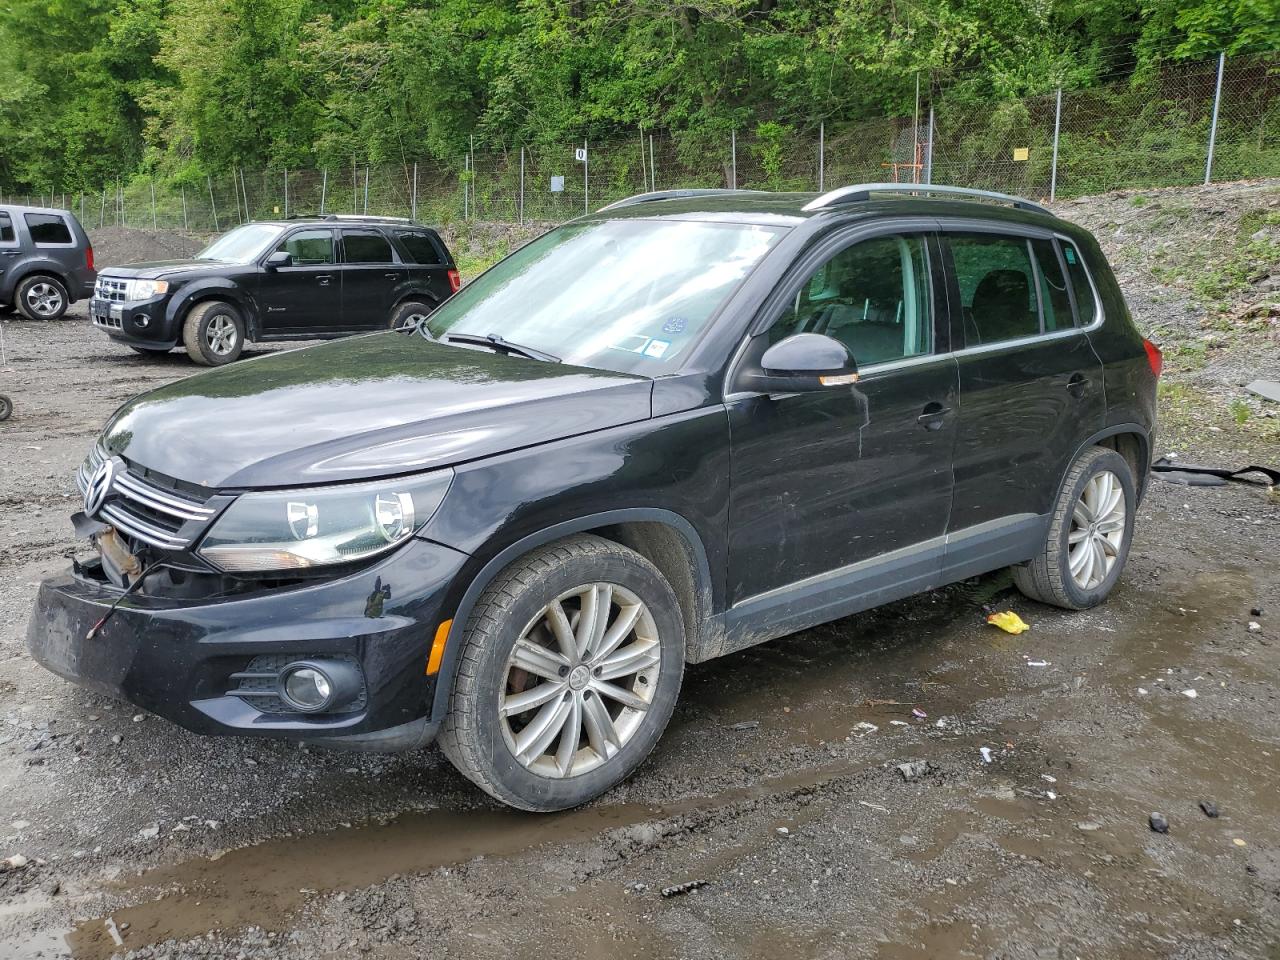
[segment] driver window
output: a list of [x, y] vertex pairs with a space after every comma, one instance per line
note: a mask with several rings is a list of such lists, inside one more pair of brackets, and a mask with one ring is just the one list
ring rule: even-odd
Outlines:
[[277, 247], [277, 252], [286, 252], [292, 255], [294, 266], [333, 264], [333, 235], [331, 230], [310, 230], [297, 232], [291, 235]]
[[791, 305], [768, 331], [771, 344], [790, 335], [807, 332], [824, 334], [845, 343], [860, 367], [926, 354], [932, 350], [932, 333], [929, 271], [921, 237], [893, 235], [863, 241], [841, 251], [817, 268], [797, 293]]

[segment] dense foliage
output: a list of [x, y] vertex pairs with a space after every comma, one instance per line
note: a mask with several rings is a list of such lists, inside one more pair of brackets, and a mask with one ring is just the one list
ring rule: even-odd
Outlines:
[[0, 184], [67, 189], [93, 186], [140, 169], [194, 174], [244, 164], [300, 165], [456, 154], [473, 133], [482, 144], [549, 143], [641, 126], [674, 130], [689, 143], [720, 137], [731, 127], [774, 117], [792, 127], [911, 111], [917, 82], [956, 101], [1011, 98], [1141, 73], [1166, 59], [1280, 47], [1280, 0], [689, 0], [152, 0], [0, 0]]

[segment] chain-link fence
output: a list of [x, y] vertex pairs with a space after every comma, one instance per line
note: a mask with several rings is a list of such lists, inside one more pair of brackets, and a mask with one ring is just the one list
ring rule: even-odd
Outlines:
[[351, 163], [316, 169], [233, 170], [200, 179], [131, 177], [92, 193], [15, 194], [0, 189], [0, 200], [72, 208], [87, 227], [173, 228], [202, 233], [222, 231], [245, 220], [332, 213], [401, 216], [445, 224], [460, 220], [563, 221], [645, 190], [700, 187], [811, 191], [857, 182], [929, 182], [976, 187], [1040, 198], [1079, 196], [1119, 188], [1153, 187], [1280, 175], [1280, 55], [1173, 64], [1146, 77], [1021, 100], [961, 106], [942, 98], [916, 115], [846, 124], [763, 120], [750, 129], [697, 135], [639, 129], [604, 141], [544, 145], [473, 145], [455, 158], [390, 164]]

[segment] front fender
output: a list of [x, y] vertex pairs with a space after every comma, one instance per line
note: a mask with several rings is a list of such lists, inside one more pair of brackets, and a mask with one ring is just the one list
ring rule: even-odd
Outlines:
[[232, 303], [240, 310], [246, 325], [247, 339], [255, 340], [258, 332], [258, 302], [251, 292], [242, 285], [217, 277], [209, 277], [192, 281], [181, 286], [170, 300], [165, 311], [165, 329], [175, 336], [180, 336], [181, 321], [194, 303], [205, 300], [218, 299]]

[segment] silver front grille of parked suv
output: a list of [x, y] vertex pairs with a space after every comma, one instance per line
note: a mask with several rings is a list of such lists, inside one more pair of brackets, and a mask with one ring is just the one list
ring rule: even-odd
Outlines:
[[97, 299], [116, 302], [123, 302], [127, 300], [128, 280], [99, 275], [96, 281], [94, 295]]
[[[155, 547], [171, 550], [187, 549], [218, 511], [186, 493], [160, 485], [154, 480], [130, 469], [118, 469], [111, 478], [109, 488], [95, 516], [124, 535]], [[77, 472], [77, 484], [83, 497], [88, 491], [91, 479], [107, 459], [105, 452], [96, 446]]]

